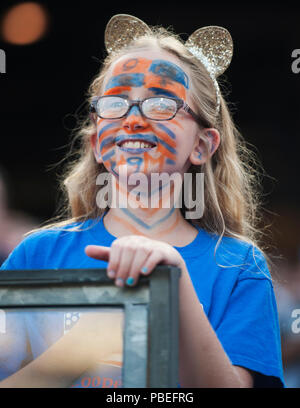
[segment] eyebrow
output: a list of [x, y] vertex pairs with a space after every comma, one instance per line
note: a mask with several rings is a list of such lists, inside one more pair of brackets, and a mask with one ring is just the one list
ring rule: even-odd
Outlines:
[[105, 88], [105, 92], [106, 91], [112, 88], [121, 87], [139, 87], [143, 85], [144, 85], [144, 74], [138, 73], [134, 73], [132, 74], [122, 74], [115, 76], [111, 77], [107, 84]]
[[131, 89], [131, 87], [127, 86], [116, 86], [118, 87], [107, 89], [109, 90], [105, 91], [104, 95], [119, 95], [124, 93], [125, 92], [129, 92]]
[[147, 89], [152, 92], [156, 95], [162, 95], [171, 97], [175, 97], [178, 98], [178, 94], [177, 96], [174, 92], [164, 89], [164, 88], [155, 87], [151, 87]]

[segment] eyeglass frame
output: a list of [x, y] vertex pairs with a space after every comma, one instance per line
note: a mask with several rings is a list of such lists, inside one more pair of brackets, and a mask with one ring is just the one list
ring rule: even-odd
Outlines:
[[[127, 96], [121, 95], [106, 95], [102, 96], [95, 97], [92, 101], [90, 105], [90, 113], [96, 113], [99, 118], [104, 119], [111, 120], [115, 120], [120, 119], [127, 116], [128, 112], [130, 111], [133, 106], [138, 106], [141, 115], [145, 117], [150, 120], [159, 121], [163, 121], [172, 120], [176, 116], [178, 112], [181, 108], [192, 116], [195, 121], [201, 126], [205, 128], [211, 126], [205, 120], [194, 112], [189, 106], [186, 102], [179, 98], [173, 97], [169, 97], [161, 96], [161, 98], [172, 100], [176, 102], [177, 109], [173, 116], [167, 119], [155, 119], [151, 118], [144, 114], [142, 108], [142, 104], [145, 100], [152, 99], [158, 99], [159, 96], [148, 97], [141, 100], [130, 100]], [[125, 114], [119, 117], [115, 118], [104, 118], [100, 115], [98, 113], [96, 109], [96, 105], [100, 99], [106, 98], [109, 97], [118, 97], [124, 99], [128, 102], [128, 109]]]

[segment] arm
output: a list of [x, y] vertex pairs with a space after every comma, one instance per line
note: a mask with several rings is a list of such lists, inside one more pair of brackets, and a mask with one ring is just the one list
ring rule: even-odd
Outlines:
[[182, 275], [179, 287], [180, 300], [179, 305], [180, 327], [179, 337], [180, 347], [180, 352], [179, 359], [180, 363], [179, 370], [180, 382], [183, 387], [214, 387], [219, 388], [228, 387], [232, 388], [241, 387], [253, 387], [253, 378], [249, 371], [241, 367], [233, 366], [226, 354], [207, 318], [195, 292], [186, 267], [182, 262]]
[[185, 387], [252, 387], [252, 376], [247, 370], [232, 365], [208, 320], [198, 299], [188, 273], [184, 260], [174, 248], [166, 243], [139, 236], [126, 236], [115, 240], [112, 244], [111, 248], [93, 245], [86, 247], [86, 254], [96, 259], [109, 260], [107, 270], [116, 272], [114, 278], [117, 285], [123, 286], [129, 276], [136, 283], [141, 270], [145, 267], [147, 268], [146, 274], [150, 274], [158, 263], [178, 266], [182, 271], [179, 287], [179, 317], [180, 321], [179, 344], [180, 353], [179, 360], [179, 373], [181, 385]]
[[87, 314], [82, 316], [77, 324], [65, 335], [46, 351], [33, 361], [17, 372], [4, 380], [0, 384], [1, 388], [51, 387], [55, 388], [62, 387], [69, 387], [76, 378], [89, 367], [100, 360], [104, 360], [108, 359], [110, 355], [122, 351], [122, 335], [121, 325], [123, 317], [122, 314], [114, 315], [113, 320], [111, 314], [107, 314], [101, 313], [100, 315], [94, 314]]

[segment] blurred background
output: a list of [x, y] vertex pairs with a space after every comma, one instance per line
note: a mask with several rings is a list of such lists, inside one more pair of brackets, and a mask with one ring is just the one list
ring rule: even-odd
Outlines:
[[47, 1], [23, 2], [2, 0], [0, 6], [0, 49], [7, 59], [0, 66], [0, 132], [1, 136], [0, 159], [0, 264], [22, 238], [23, 234], [53, 216], [59, 199], [57, 178], [61, 171], [60, 163], [68, 152], [72, 138], [71, 131], [77, 124], [76, 117], [82, 110], [88, 85], [99, 70], [101, 60], [105, 56], [103, 39], [105, 26], [111, 16], [118, 13], [133, 14], [151, 25], [172, 26], [185, 40], [195, 29], [208, 25], [221, 25], [229, 30], [234, 40], [234, 54], [231, 65], [222, 78], [235, 122], [246, 140], [262, 162], [265, 173], [263, 181], [264, 199], [262, 231], [268, 226], [268, 235], [264, 240], [274, 258], [277, 268], [274, 285], [277, 297], [282, 335], [283, 357], [287, 386], [300, 388], [300, 187], [299, 180], [300, 74], [292, 71], [293, 51], [298, 49], [300, 58], [300, 27], [299, 23], [300, 3], [256, 1], [238, 3], [229, 1], [199, 2], [186, 5], [182, 2], [113, 2], [96, 1], [68, 2]]

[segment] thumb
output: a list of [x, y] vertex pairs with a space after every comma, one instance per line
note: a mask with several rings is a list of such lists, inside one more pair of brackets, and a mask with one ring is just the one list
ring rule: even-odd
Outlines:
[[100, 260], [109, 261], [110, 247], [101, 246], [95, 245], [89, 245], [85, 247], [85, 251], [86, 255], [92, 258]]

